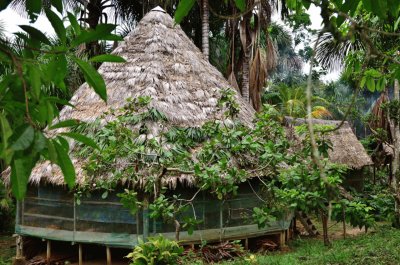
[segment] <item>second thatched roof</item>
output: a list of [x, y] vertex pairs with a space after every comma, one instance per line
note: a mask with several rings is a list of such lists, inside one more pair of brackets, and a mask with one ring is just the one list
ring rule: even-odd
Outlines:
[[[347, 121], [339, 128], [339, 129], [329, 133], [327, 135], [332, 144], [332, 150], [328, 151], [329, 158], [331, 162], [347, 165], [349, 167], [353, 169], [360, 169], [365, 166], [372, 165], [373, 163], [370, 157], [367, 153], [363, 146], [357, 138]], [[306, 119], [286, 117], [285, 120], [286, 125], [289, 129], [299, 125], [306, 124], [307, 120]], [[329, 125], [338, 126], [342, 121], [329, 120], [313, 119], [312, 124]]]

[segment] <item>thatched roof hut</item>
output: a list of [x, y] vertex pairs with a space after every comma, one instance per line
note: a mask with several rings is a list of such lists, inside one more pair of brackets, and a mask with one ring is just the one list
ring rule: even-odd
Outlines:
[[[106, 112], [111, 109], [118, 109], [126, 105], [126, 98], [136, 98], [140, 96], [150, 96], [152, 100], [150, 106], [165, 114], [168, 120], [163, 125], [188, 128], [201, 126], [208, 121], [228, 122], [224, 116], [225, 109], [219, 109], [217, 104], [223, 89], [229, 88], [229, 84], [217, 70], [205, 60], [203, 55], [178, 26], [174, 26], [174, 20], [160, 8], [156, 8], [146, 15], [131, 34], [113, 52], [126, 59], [127, 63], [104, 63], [99, 70], [105, 80], [109, 99], [106, 105], [87, 84], [82, 85], [74, 95], [71, 102], [76, 108], [66, 107], [61, 111], [60, 120], [75, 119], [89, 122], [101, 117], [101, 121], [106, 122], [114, 117]], [[117, 247], [131, 247], [137, 245], [140, 238], [159, 234], [172, 239], [176, 237], [175, 228], [162, 220], [149, 218], [148, 208], [144, 207], [133, 216], [128, 209], [123, 207], [117, 194], [123, 192], [124, 186], [118, 185], [103, 196], [103, 190], [92, 191], [90, 197], [83, 196], [78, 200], [65, 187], [63, 177], [58, 166], [45, 162], [35, 166], [31, 177], [26, 199], [18, 204], [16, 227], [16, 234], [50, 240], [96, 244]], [[163, 179], [170, 188], [167, 195], [175, 194], [187, 199], [194, 198], [189, 215], [202, 220], [192, 235], [185, 231], [180, 232], [180, 241], [186, 243], [196, 243], [255, 237], [271, 233], [281, 233], [281, 239], [285, 240], [285, 233], [291, 222], [290, 212], [280, 220], [268, 223], [264, 228], [259, 228], [252, 218], [252, 209], [261, 203], [254, 192], [259, 183], [255, 177], [247, 183], [241, 183], [236, 197], [222, 201], [213, 196], [208, 192], [191, 188], [186, 185], [194, 176], [176, 173]], [[235, 93], [235, 98], [239, 108], [238, 119], [250, 127], [254, 114], [253, 108]], [[84, 158], [73, 158], [73, 162], [77, 171], [77, 185], [89, 182], [84, 171]], [[146, 119], [147, 133], [156, 139], [160, 134], [161, 124]], [[95, 179], [112, 176], [101, 176], [95, 175]]]
[[[212, 120], [223, 120], [224, 110], [218, 108], [217, 104], [221, 90], [231, 87], [227, 81], [220, 72], [207, 61], [201, 52], [167, 13], [159, 7], [154, 9], [145, 16], [136, 27], [112, 53], [125, 58], [126, 63], [103, 63], [99, 69], [99, 73], [104, 77], [107, 89], [108, 99], [107, 104], [85, 83], [77, 90], [71, 100], [72, 107], [67, 106], [60, 112], [60, 120], [75, 119], [85, 122], [93, 121], [111, 109], [118, 109], [124, 106], [127, 98], [136, 98], [140, 96], [150, 96], [152, 100], [150, 106], [165, 114], [170, 126], [191, 127], [201, 126], [206, 122]], [[42, 181], [57, 185], [64, 185], [63, 176], [59, 167], [48, 162], [44, 162], [34, 168], [30, 179], [31, 183], [37, 184]], [[254, 115], [254, 109], [237, 94], [236, 100], [240, 108], [238, 119], [245, 124], [250, 125]], [[82, 166], [85, 161], [73, 159], [77, 175], [77, 184], [84, 184], [85, 176]], [[167, 185], [176, 187], [176, 179], [187, 183], [191, 176], [184, 174], [164, 179]], [[160, 125], [156, 123], [149, 126], [151, 130], [150, 134], [155, 137], [160, 129]], [[111, 118], [106, 116], [105, 120]]]
[[[370, 157], [367, 153], [363, 146], [356, 137], [347, 121], [338, 129], [332, 132], [328, 133], [326, 137], [328, 137], [332, 144], [332, 150], [328, 151], [329, 158], [331, 162], [347, 165], [350, 169], [361, 169], [365, 166], [372, 165], [373, 163]], [[307, 123], [306, 119], [286, 117], [285, 120], [287, 127], [292, 128]], [[313, 124], [328, 125], [338, 126], [342, 121], [330, 120], [312, 119]]]

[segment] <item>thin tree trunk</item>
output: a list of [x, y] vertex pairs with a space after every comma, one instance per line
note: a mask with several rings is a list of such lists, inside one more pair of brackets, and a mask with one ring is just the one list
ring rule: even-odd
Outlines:
[[[399, 189], [398, 185], [399, 181], [400, 157], [399, 153], [400, 149], [400, 134], [399, 121], [391, 120], [390, 124], [394, 146], [394, 155], [392, 165], [392, 175], [391, 186], [395, 194], [395, 211], [396, 219], [395, 223], [396, 227], [400, 226], [400, 212], [399, 203], [400, 205], [399, 198]], [[394, 83], [394, 100], [400, 100], [399, 85], [399, 81], [396, 79]]]
[[250, 102], [249, 89], [249, 74], [250, 68], [249, 70], [250, 60], [250, 53], [249, 48], [246, 48], [243, 62], [242, 71], [242, 95], [244, 99], [248, 102]]
[[202, 0], [202, 51], [208, 61], [209, 59], [209, 4], [208, 0]]
[[[101, 1], [99, 0], [90, 0], [87, 5], [87, 16], [86, 21], [88, 24], [90, 29], [95, 29], [100, 22], [100, 21], [102, 14]], [[100, 54], [100, 46], [98, 41], [94, 41], [86, 44], [86, 50], [90, 58], [97, 55]]]
[[328, 232], [328, 218], [327, 213], [323, 210], [320, 211], [321, 217], [321, 218], [323, 229], [323, 233], [324, 245], [326, 246], [330, 246], [331, 243], [330, 242]]

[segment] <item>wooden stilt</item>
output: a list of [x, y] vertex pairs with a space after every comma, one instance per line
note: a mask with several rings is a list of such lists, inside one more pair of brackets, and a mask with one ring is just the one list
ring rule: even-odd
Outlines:
[[22, 237], [18, 235], [16, 238], [16, 257], [18, 258], [23, 256], [22, 249]]
[[191, 244], [191, 249], [194, 250], [195, 249], [195, 245], [193, 244]]
[[47, 240], [47, 247], [46, 256], [46, 260], [47, 264], [50, 264], [51, 258], [51, 241], [49, 240]]
[[83, 265], [83, 259], [82, 246], [83, 245], [79, 244], [79, 248], [78, 252], [79, 250], [78, 255], [79, 263], [77, 264], [82, 265]]
[[107, 246], [106, 249], [107, 263], [107, 265], [112, 265], [111, 254], [110, 248]]
[[245, 238], [245, 249], [248, 250], [248, 238]]
[[286, 242], [285, 241], [285, 231], [281, 231], [280, 234], [280, 241], [279, 239], [280, 243], [280, 244], [281, 249], [284, 245], [285, 247]]

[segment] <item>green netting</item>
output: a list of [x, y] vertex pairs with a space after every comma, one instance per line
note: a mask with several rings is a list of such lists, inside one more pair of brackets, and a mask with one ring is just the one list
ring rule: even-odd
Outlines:
[[[41, 186], [38, 188], [30, 187], [26, 199], [18, 207], [16, 232], [20, 234], [38, 237], [53, 240], [102, 244], [119, 247], [130, 247], [136, 245], [138, 239], [143, 233], [143, 214], [140, 210], [134, 217], [119, 202], [116, 193], [110, 194], [106, 199], [102, 199], [101, 194], [92, 194], [90, 198], [82, 198], [80, 204], [75, 203], [72, 195], [62, 188]], [[276, 222], [272, 222], [260, 230], [252, 221], [252, 209], [260, 204], [259, 198], [247, 189], [243, 188], [237, 197], [229, 200], [221, 201], [205, 193], [197, 197], [192, 206], [177, 218], [181, 221], [188, 215], [202, 221], [197, 230], [190, 236], [184, 230], [180, 234], [180, 239], [184, 242], [198, 242], [202, 240], [212, 241], [250, 237], [285, 230], [290, 226], [291, 214]], [[155, 220], [149, 219], [149, 235], [162, 234], [170, 239], [175, 239], [175, 228], [173, 224], [162, 220]], [[180, 193], [183, 198], [191, 198], [194, 191], [186, 189]]]

